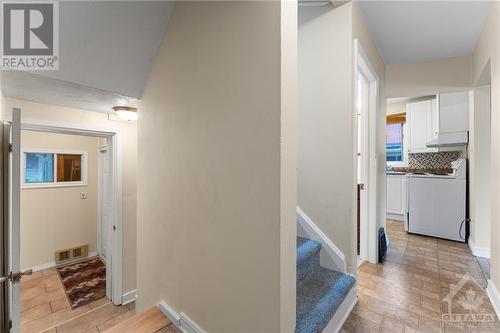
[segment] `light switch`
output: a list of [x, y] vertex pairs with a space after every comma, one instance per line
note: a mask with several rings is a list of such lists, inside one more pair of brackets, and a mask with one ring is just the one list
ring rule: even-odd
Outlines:
[[87, 193], [85, 192], [81, 192], [80, 195], [81, 200], [82, 199], [86, 199], [87, 197]]

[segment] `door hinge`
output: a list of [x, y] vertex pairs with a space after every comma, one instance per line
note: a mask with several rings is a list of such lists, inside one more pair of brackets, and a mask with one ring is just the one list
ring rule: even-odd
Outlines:
[[12, 329], [12, 320], [9, 320], [8, 326], [9, 330]]
[[13, 145], [11, 144], [9, 144], [9, 152], [12, 152], [13, 150]]

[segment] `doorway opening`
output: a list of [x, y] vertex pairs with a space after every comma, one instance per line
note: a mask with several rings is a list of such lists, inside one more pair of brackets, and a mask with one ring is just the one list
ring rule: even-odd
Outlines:
[[355, 136], [356, 148], [355, 169], [357, 182], [356, 201], [356, 216], [355, 220], [357, 261], [359, 266], [363, 261], [377, 262], [378, 251], [377, 242], [377, 149], [376, 141], [377, 135], [377, 117], [379, 100], [379, 79], [365, 54], [359, 41], [355, 40], [354, 46], [355, 62], [354, 80], [355, 84], [355, 127]]
[[[21, 327], [23, 331], [35, 331], [40, 324], [44, 330], [50, 330], [71, 318], [111, 303], [122, 304], [122, 229], [121, 150], [119, 132], [35, 121], [23, 121], [21, 125], [20, 135], [11, 139], [19, 141], [19, 153], [12, 153], [11, 160], [19, 159], [20, 170], [18, 200], [15, 191], [11, 191], [11, 202], [20, 201], [20, 208], [12, 206], [10, 243], [21, 251], [11, 251], [11, 266], [34, 272], [31, 276], [23, 276], [20, 282], [13, 283], [10, 310], [13, 326]], [[49, 326], [43, 321], [47, 316], [61, 317], [61, 321], [51, 321]], [[16, 180], [9, 180], [15, 186]], [[59, 311], [61, 316], [55, 315]]]

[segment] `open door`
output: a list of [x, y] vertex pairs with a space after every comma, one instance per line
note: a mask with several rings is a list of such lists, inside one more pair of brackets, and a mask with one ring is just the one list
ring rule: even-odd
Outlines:
[[2, 273], [0, 280], [2, 287], [2, 332], [10, 332], [17, 333], [21, 331], [20, 326], [20, 280], [22, 276], [31, 274], [31, 271], [20, 273], [20, 266], [20, 158], [21, 144], [20, 146], [21, 123], [21, 110], [15, 107], [12, 111], [12, 121], [3, 125], [2, 147], [3, 151], [2, 157], [3, 159], [3, 183], [2, 189], [3, 203], [2, 207], [3, 218], [2, 237], [3, 235], [2, 258]]

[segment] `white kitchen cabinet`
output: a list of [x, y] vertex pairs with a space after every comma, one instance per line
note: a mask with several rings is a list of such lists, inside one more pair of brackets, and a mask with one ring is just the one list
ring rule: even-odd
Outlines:
[[439, 95], [439, 133], [451, 133], [468, 131], [468, 127], [469, 107], [470, 109], [469, 100], [469, 91], [465, 91], [463, 92], [445, 93]]
[[427, 147], [427, 143], [437, 138], [439, 130], [439, 125], [441, 121], [439, 115], [436, 98], [431, 100], [426, 100], [407, 104], [408, 132], [409, 133], [408, 148], [408, 153], [418, 153], [433, 152], [437, 151], [436, 148], [431, 148]]
[[387, 174], [387, 213], [395, 215], [401, 215], [401, 219], [406, 212], [406, 205], [407, 201], [406, 196], [406, 175], [394, 174]]

